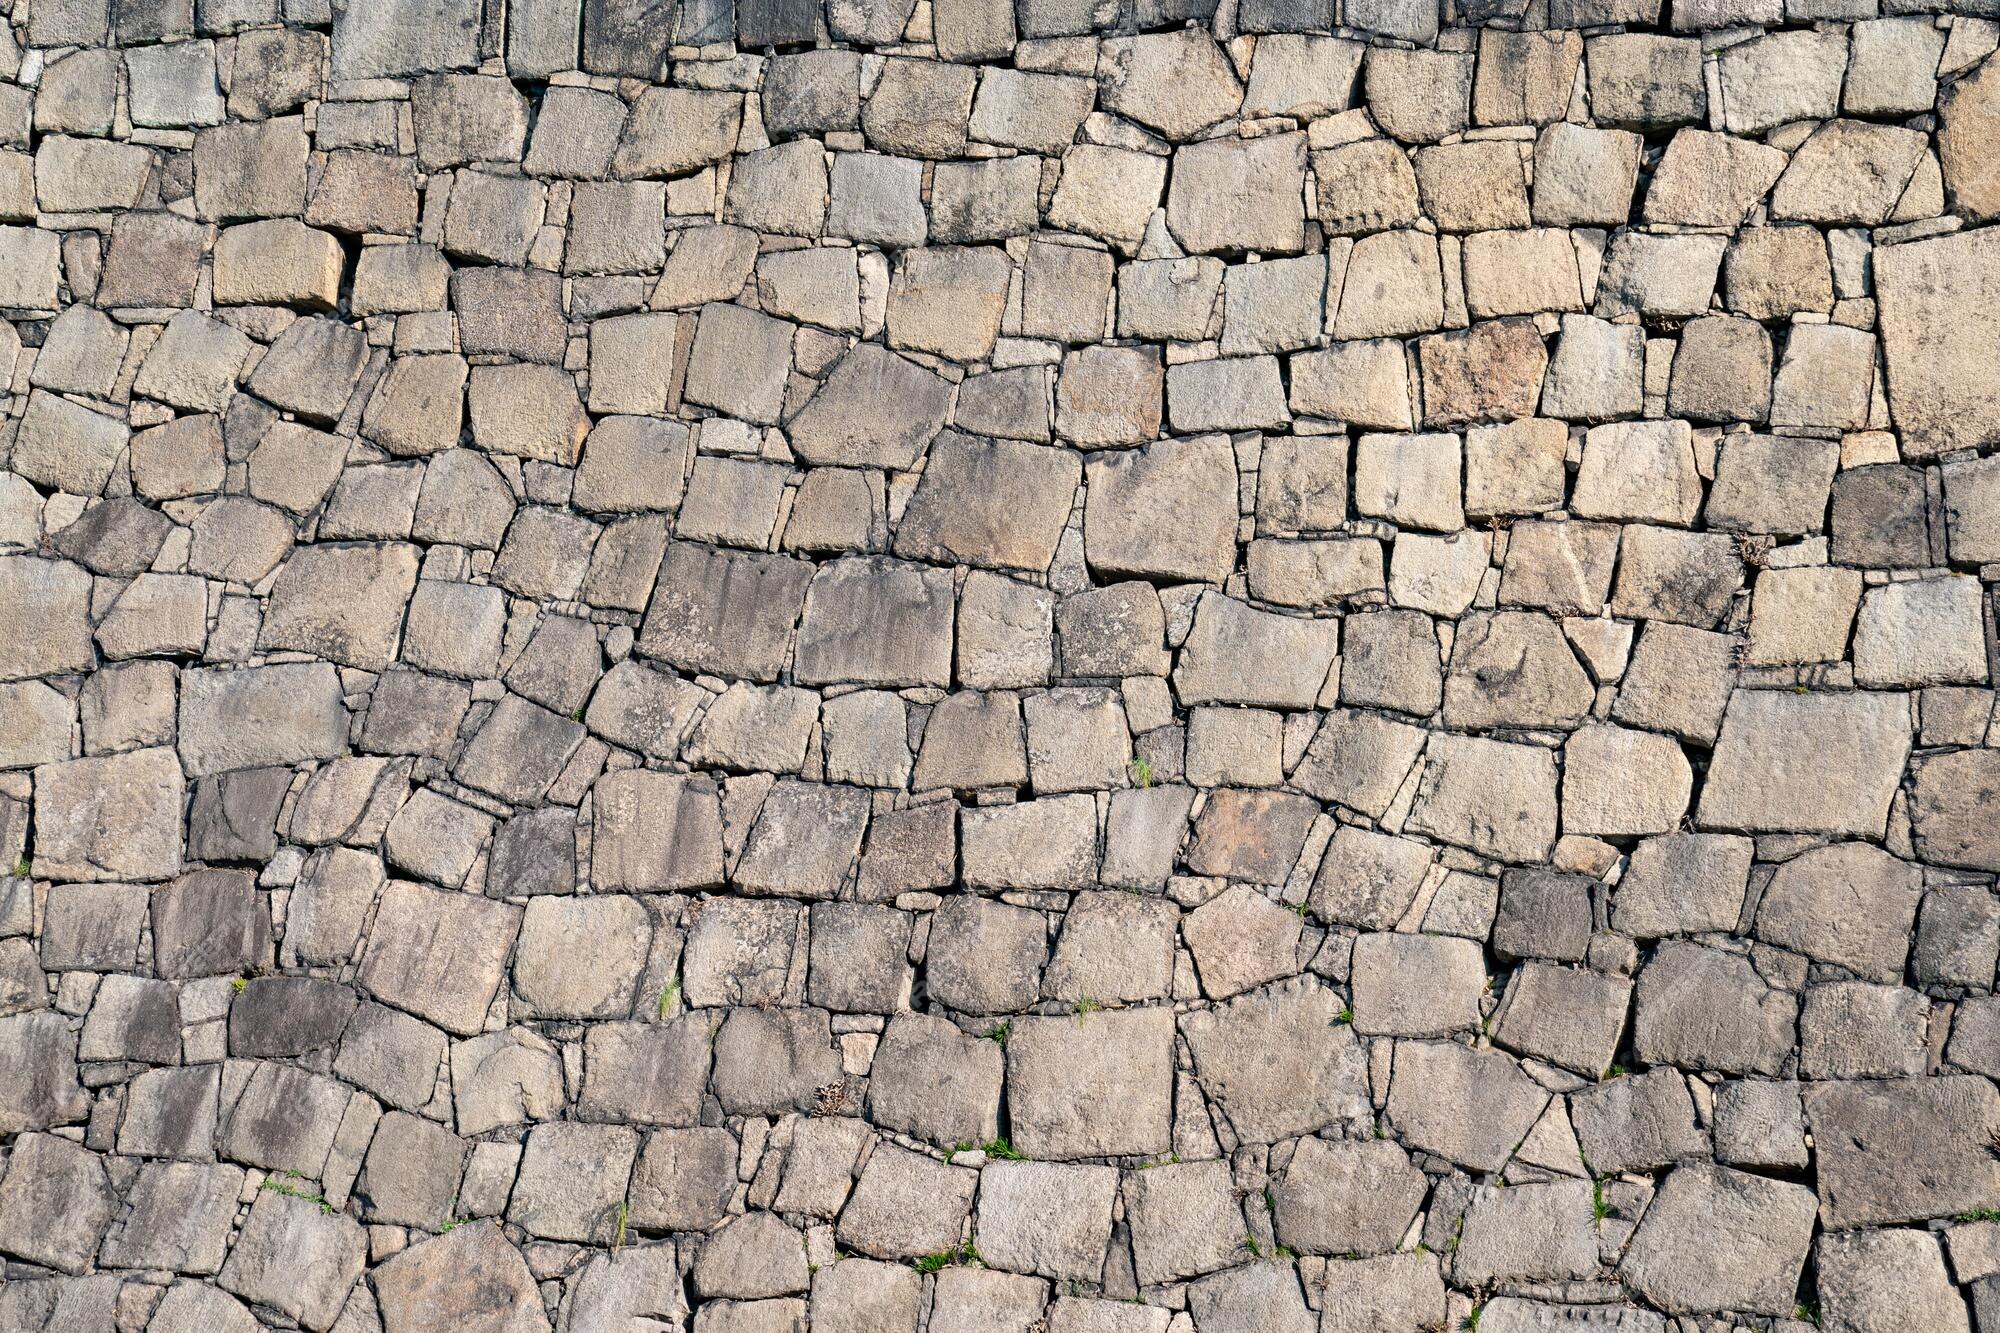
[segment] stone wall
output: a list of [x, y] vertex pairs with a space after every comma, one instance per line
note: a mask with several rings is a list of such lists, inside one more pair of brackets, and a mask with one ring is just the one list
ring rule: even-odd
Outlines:
[[0, 1290], [0, 1329], [818, 1333], [1283, 1333], [2000, 1330], [1999, 726], [1994, 723], [2000, 452], [2000, 11], [1986, 0], [799, 0], [0, 0], [0, 872]]

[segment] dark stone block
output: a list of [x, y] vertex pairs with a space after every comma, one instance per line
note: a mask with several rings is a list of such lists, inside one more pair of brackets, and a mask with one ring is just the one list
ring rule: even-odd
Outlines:
[[1501, 958], [1541, 958], [1575, 962], [1587, 956], [1592, 926], [1591, 887], [1597, 882], [1587, 875], [1533, 868], [1507, 871], [1502, 877], [1498, 909], [1492, 932], [1492, 946]]
[[591, 73], [646, 78], [656, 78], [674, 37], [677, 0], [586, 0], [583, 23], [582, 67]]
[[188, 854], [190, 858], [213, 862], [264, 861], [276, 852], [276, 817], [294, 774], [282, 766], [231, 771], [202, 779], [197, 784], [189, 818]]
[[156, 969], [163, 978], [184, 978], [252, 971], [269, 967], [272, 951], [272, 931], [269, 911], [250, 874], [238, 871], [201, 871], [187, 875], [155, 893], [151, 902]]
[[815, 38], [819, 8], [818, 0], [737, 0], [738, 8], [737, 20], [738, 40], [743, 46], [750, 47], [812, 42]]
[[359, 1000], [352, 988], [334, 982], [298, 977], [251, 978], [233, 999], [228, 1020], [229, 1051], [235, 1057], [295, 1057], [332, 1046], [340, 1037]]
[[514, 817], [498, 828], [490, 854], [485, 892], [492, 897], [571, 893], [576, 883], [575, 813], [566, 807], [549, 807]]

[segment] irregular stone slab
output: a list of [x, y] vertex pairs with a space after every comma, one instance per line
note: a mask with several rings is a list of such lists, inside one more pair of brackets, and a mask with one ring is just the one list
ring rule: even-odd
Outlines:
[[1701, 1070], [1776, 1075], [1792, 1050], [1798, 1005], [1796, 996], [1766, 985], [1747, 957], [1681, 940], [1662, 944], [1639, 979], [1633, 1030], [1633, 1046], [1644, 1061]]
[[1696, 814], [1697, 822], [1707, 828], [1828, 833], [1879, 838], [1911, 744], [1907, 696], [1898, 693], [1796, 694], [1788, 692], [1739, 690], [1731, 697]]
[[1978, 447], [2000, 440], [2000, 387], [1979, 370], [2000, 326], [2000, 238], [1977, 230], [1884, 248], [1876, 260], [1882, 342], [1892, 417], [1913, 457], [1932, 457], [1951, 450]]
[[[627, 1246], [607, 1255], [596, 1255], [578, 1276], [566, 1313], [569, 1328], [643, 1326], [643, 1321], [653, 1319], [677, 1320], [686, 1316], [685, 1301], [673, 1244]], [[517, 1295], [510, 1300], [508, 1317], [520, 1320], [520, 1333], [531, 1333], [544, 1327], [535, 1297]], [[499, 1325], [505, 1333], [516, 1333], [512, 1325]]]
[[90, 576], [87, 570], [69, 562], [10, 556], [0, 559], [0, 616], [19, 629], [0, 646], [0, 679], [13, 680], [95, 668], [90, 621]]
[[621, 1203], [639, 1144], [636, 1131], [621, 1126], [556, 1123], [540, 1125], [529, 1132], [506, 1219], [535, 1237], [597, 1245], [610, 1245], [617, 1233]]
[[[682, 1015], [664, 1024], [608, 1024], [592, 1027], [586, 1039], [586, 1083], [577, 1107], [584, 1118], [626, 1120], [639, 1123], [690, 1126], [698, 1122], [704, 1084], [710, 1067], [712, 1031], [708, 1019], [695, 1015]], [[560, 1069], [552, 1063], [551, 1101], [560, 1103]]]
[[1758, 937], [1822, 961], [1836, 963], [1860, 976], [1885, 983], [1901, 981], [1923, 881], [1919, 869], [1864, 843], [1848, 843], [1809, 850], [1780, 866], [1760, 899], [1756, 927]]
[[1830, 1327], [1860, 1329], [1905, 1326], [1960, 1333], [1971, 1329], [1962, 1295], [1954, 1286], [1937, 1239], [1926, 1232], [1904, 1229], [1822, 1234], [1816, 1248], [1817, 1289]]
[[1588, 1330], [1592, 1333], [1665, 1333], [1669, 1326], [1666, 1318], [1658, 1313], [1627, 1305], [1553, 1305], [1503, 1295], [1486, 1303], [1481, 1310], [1482, 1324], [1501, 1333], [1573, 1333], [1577, 1330]]
[[[1821, 1222], [1830, 1229], [1914, 1222], [2000, 1206], [2000, 1166], [1986, 1148], [2000, 1122], [2000, 1097], [1987, 1080], [1966, 1074], [1936, 1077], [1815, 1084], [1805, 1090], [1805, 1106], [1815, 1145]], [[1896, 1153], [1884, 1156], [1878, 1148], [1886, 1140], [1902, 1145]]]
[[787, 781], [774, 788], [766, 797], [733, 878], [742, 892], [810, 898], [830, 898], [837, 895], [860, 851], [870, 805], [868, 794], [857, 788]]
[[1990, 816], [2000, 795], [2000, 751], [1973, 749], [1936, 756], [1915, 764], [1911, 804], [1913, 831], [1917, 852], [1927, 861], [1975, 869], [2000, 870], [2000, 827]]
[[1087, 795], [1073, 795], [963, 811], [960, 817], [962, 873], [968, 888], [1082, 888], [1094, 882], [1097, 872], [1097, 824], [1094, 799]]
[[714, 1094], [729, 1113], [773, 1115], [816, 1107], [822, 1095], [840, 1095], [841, 1071], [826, 1012], [814, 1009], [735, 1009], [731, 1010], [714, 1038]]
[[307, 652], [347, 665], [379, 671], [396, 658], [405, 607], [416, 581], [419, 561], [415, 547], [402, 544], [383, 545], [320, 545], [300, 550], [284, 564], [274, 585], [260, 637], [262, 647]]
[[246, 670], [190, 669], [181, 674], [178, 744], [181, 761], [190, 778], [228, 771], [338, 757], [347, 745], [349, 722], [336, 669], [324, 663], [288, 663]]
[[1476, 1190], [1464, 1217], [1459, 1242], [1452, 1256], [1453, 1281], [1479, 1285], [1499, 1279], [1577, 1280], [1592, 1275], [1599, 1265], [1599, 1245], [1591, 1182], [1575, 1179], [1521, 1184], [1512, 1188], [1482, 1187]]
[[261, 1190], [216, 1283], [252, 1303], [273, 1306], [316, 1332], [333, 1327], [350, 1292], [366, 1265], [366, 1231], [345, 1214], [326, 1212], [318, 1201]]
[[1682, 932], [1733, 931], [1742, 913], [1754, 847], [1749, 839], [1732, 835], [1671, 833], [1642, 840], [1633, 850], [1612, 902], [1612, 927], [1638, 938], [1655, 938]]
[[1195, 608], [1194, 623], [1183, 646], [1172, 678], [1182, 704], [1231, 703], [1290, 709], [1312, 708], [1318, 701], [1339, 646], [1336, 622], [1263, 612], [1215, 591], [1205, 591]]
[[1479, 1026], [1479, 1000], [1488, 985], [1483, 950], [1473, 940], [1370, 932], [1354, 940], [1350, 985], [1354, 1000], [1352, 1023], [1356, 1032], [1366, 1036], [1437, 1037]]
[[1147, 1287], [1228, 1267], [1242, 1250], [1243, 1209], [1233, 1189], [1229, 1165], [1223, 1160], [1158, 1165], [1132, 1177], [1125, 1191], [1127, 1218], [1132, 1234], [1134, 1266], [1139, 1281]]
[[1334, 1142], [1314, 1137], [1302, 1140], [1275, 1191], [1274, 1225], [1280, 1242], [1303, 1254], [1384, 1255], [1398, 1246], [1426, 1196], [1427, 1182], [1402, 1148], [1389, 1141]]
[[1154, 576], [1222, 582], [1235, 561], [1236, 487], [1234, 455], [1223, 437], [1206, 436], [1188, 440], [1162, 441], [1135, 451], [1092, 457], [1087, 465], [1089, 498], [1085, 513], [1085, 549], [1091, 565], [1107, 574]]
[[1545, 858], [1557, 839], [1556, 758], [1545, 749], [1482, 738], [1437, 734], [1429, 742], [1422, 779], [1407, 828], [1483, 854], [1518, 863]]
[[924, 1014], [902, 1013], [890, 1020], [871, 1070], [868, 1109], [874, 1122], [922, 1138], [948, 1150], [960, 1143], [986, 1144], [997, 1137], [1004, 1057], [1000, 1044], [966, 1034], [948, 1020]]
[[1005, 440], [984, 442], [950, 431], [932, 443], [925, 472], [897, 530], [896, 553], [907, 558], [943, 564], [968, 563], [984, 567], [1043, 571], [1052, 559], [1083, 470], [1073, 453]]
[[447, 1329], [463, 1329], [473, 1333], [547, 1333], [549, 1327], [528, 1265], [493, 1222], [471, 1222], [407, 1248], [373, 1271], [372, 1280], [378, 1299], [384, 1328], [399, 1333], [442, 1333]]
[[1690, 1164], [1668, 1174], [1635, 1233], [1619, 1272], [1627, 1284], [1650, 1302], [1672, 1313], [1702, 1313], [1730, 1310], [1789, 1316], [1812, 1235], [1813, 1198], [1805, 1187], [1718, 1167]]
[[1627, 979], [1530, 962], [1515, 972], [1492, 1023], [1495, 1042], [1588, 1076], [1599, 1076], [1610, 1066], [1623, 1034], [1632, 985]]
[[386, 4], [357, 3], [353, 0], [344, 0], [333, 8], [332, 57], [335, 77], [342, 79], [386, 78], [473, 66], [479, 59], [480, 11], [476, 0], [457, 0], [435, 5], [396, 0]]
[[976, 1227], [982, 1262], [1007, 1271], [1038, 1274], [1057, 1280], [1097, 1281], [1102, 1273], [1112, 1225], [1112, 1206], [1119, 1184], [1118, 1174], [1112, 1168], [1035, 1162], [998, 1161], [981, 1171]]
[[[1390, 1328], [1418, 1330], [1443, 1326], [1447, 1295], [1436, 1256], [1420, 1252], [1414, 1255], [1397, 1254], [1367, 1259], [1317, 1261], [1307, 1260], [1301, 1264], [1302, 1275], [1319, 1296], [1322, 1328], [1347, 1333]], [[1502, 1303], [1496, 1300], [1483, 1308], [1490, 1309]]]
[[487, 899], [397, 881], [384, 891], [359, 976], [360, 984], [388, 1004], [402, 1008], [459, 1035], [469, 1036], [481, 1031], [489, 1004], [497, 991], [521, 921], [522, 909]]
[[5, 1178], [0, 1180], [0, 1238], [0, 1248], [22, 1259], [75, 1275], [88, 1270], [116, 1204], [103, 1164], [96, 1155], [63, 1138], [45, 1134], [23, 1135], [14, 1145]]
[[638, 891], [719, 887], [723, 879], [722, 820], [717, 792], [712, 780], [628, 769], [599, 778], [593, 793], [592, 877], [597, 886], [611, 891]]
[[815, 465], [874, 466], [905, 470], [943, 426], [953, 386], [939, 375], [874, 343], [859, 343], [835, 367], [822, 386], [788, 424], [787, 434], [800, 459]]
[[181, 819], [186, 786], [180, 761], [171, 749], [147, 748], [109, 756], [68, 760], [35, 769], [35, 863], [41, 876], [69, 880], [161, 880], [179, 872], [184, 841]]
[[1396, 1044], [1387, 1112], [1389, 1119], [1408, 1144], [1451, 1160], [1469, 1170], [1496, 1172], [1512, 1154], [1547, 1106], [1548, 1094], [1503, 1053], [1475, 1050], [1455, 1043], [1403, 1041]]
[[951, 578], [945, 571], [898, 561], [863, 558], [834, 561], [814, 575], [806, 595], [795, 654], [795, 675], [801, 684], [852, 682], [886, 686], [943, 686], [949, 683], [954, 606]]
[[90, 1097], [79, 1084], [76, 1057], [76, 1039], [63, 1015], [44, 1011], [0, 1017], [0, 1088], [0, 1132], [13, 1134], [82, 1121], [89, 1113]]
[[1651, 1170], [1706, 1154], [1707, 1139], [1695, 1121], [1695, 1108], [1684, 1076], [1671, 1069], [1655, 1069], [1639, 1075], [1615, 1078], [1571, 1095], [1571, 1119], [1588, 1168], [1593, 1174]]
[[223, 1264], [244, 1178], [242, 1170], [234, 1166], [150, 1162], [141, 1167], [130, 1194], [131, 1213], [110, 1228], [100, 1252], [100, 1261], [105, 1267], [165, 1269], [203, 1275], [214, 1274]]
[[1366, 1055], [1341, 1018], [1342, 1003], [1335, 992], [1301, 977], [1183, 1017], [1181, 1027], [1194, 1056], [1197, 1077], [1241, 1140], [1254, 1143], [1273, 1142], [1367, 1115]]
[[1171, 1142], [1173, 1015], [1165, 1007], [1149, 1007], [1067, 1017], [1031, 1017], [1015, 1021], [1006, 1046], [1009, 1119], [1017, 1149], [1030, 1157], [1057, 1160], [1104, 1156], [1140, 1156], [1167, 1152]]

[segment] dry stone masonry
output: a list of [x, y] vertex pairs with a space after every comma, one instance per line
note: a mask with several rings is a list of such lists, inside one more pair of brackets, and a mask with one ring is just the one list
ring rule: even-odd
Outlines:
[[0, 0], [0, 1329], [8, 1333], [1417, 1333], [2000, 1333], [2000, 663], [2000, 8], [1991, 0]]

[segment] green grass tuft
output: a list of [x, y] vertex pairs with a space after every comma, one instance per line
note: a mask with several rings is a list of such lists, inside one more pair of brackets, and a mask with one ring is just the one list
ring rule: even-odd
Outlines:
[[336, 1211], [320, 1192], [306, 1190], [291, 1182], [301, 1178], [296, 1170], [287, 1170], [280, 1176], [267, 1176], [262, 1183], [262, 1188], [283, 1196], [299, 1199], [317, 1204], [323, 1214], [331, 1215]]
[[949, 1266], [984, 1266], [975, 1245], [969, 1242], [953, 1249], [924, 1256], [914, 1261], [913, 1265], [919, 1273], [934, 1274]]

